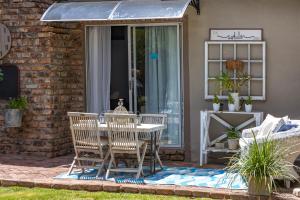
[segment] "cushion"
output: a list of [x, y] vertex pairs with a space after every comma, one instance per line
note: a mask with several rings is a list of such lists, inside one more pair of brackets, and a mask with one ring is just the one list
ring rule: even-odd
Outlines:
[[279, 129], [277, 132], [284, 132], [290, 130], [294, 128], [297, 128], [299, 126], [296, 124], [283, 124]]
[[288, 117], [287, 116], [283, 118], [277, 118], [269, 114], [268, 114], [266, 118], [263, 122], [260, 127], [260, 130], [258, 134], [257, 133], [257, 137], [261, 137], [268, 136], [270, 134], [275, 133], [279, 130], [281, 126], [285, 124], [288, 119]]

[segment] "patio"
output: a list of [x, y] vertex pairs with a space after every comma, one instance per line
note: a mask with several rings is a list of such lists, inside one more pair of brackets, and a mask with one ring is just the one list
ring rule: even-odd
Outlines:
[[[77, 190], [98, 191], [117, 192], [140, 193], [186, 196], [191, 197], [208, 197], [216, 199], [249, 199], [249, 197], [245, 191], [207, 188], [203, 187], [194, 187], [190, 186], [188, 187], [169, 185], [161, 186], [163, 185], [146, 185], [124, 184], [118, 184], [110, 181], [88, 180], [53, 179], [56, 175], [67, 172], [74, 155], [63, 156], [51, 159], [45, 158], [21, 155], [2, 155], [0, 157], [0, 184], [5, 187], [10, 186], [40, 187], [44, 188], [67, 189]], [[285, 189], [280, 189], [280, 194], [276, 192], [273, 196], [274, 199], [298, 199], [292, 194], [292, 189], [289, 190]], [[177, 166], [196, 167], [196, 165], [192, 163], [178, 162], [166, 162], [166, 166]], [[205, 165], [205, 168], [220, 168], [223, 166], [217, 165]]]

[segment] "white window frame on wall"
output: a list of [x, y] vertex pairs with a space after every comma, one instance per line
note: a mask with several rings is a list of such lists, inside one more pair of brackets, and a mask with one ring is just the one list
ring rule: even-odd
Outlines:
[[[247, 45], [247, 53], [248, 51], [247, 59], [242, 61], [246, 63], [247, 69], [247, 73], [251, 75], [251, 63], [262, 63], [262, 73], [261, 77], [257, 78], [252, 78], [249, 80], [247, 85], [248, 95], [252, 97], [253, 100], [266, 100], [266, 42], [264, 41], [206, 41], [205, 44], [205, 99], [213, 99], [215, 95], [209, 94], [209, 80], [215, 80], [215, 78], [209, 77], [209, 63], [212, 62], [219, 62], [220, 66], [220, 75], [222, 72], [223, 63], [227, 61], [228, 60], [223, 59], [223, 45], [233, 45], [234, 49], [233, 51], [235, 56], [231, 59], [237, 59], [237, 45]], [[262, 81], [262, 95], [258, 96], [255, 96], [251, 95], [251, 81]], [[261, 45], [262, 50], [262, 54], [261, 59], [257, 60], [251, 59], [251, 45]], [[219, 49], [220, 51], [219, 55], [219, 59], [209, 60], [209, 45], [219, 45]], [[223, 95], [222, 91], [220, 91], [219, 98], [224, 100], [229, 98], [228, 97], [228, 96]], [[242, 98], [246, 98], [248, 96], [241, 96]]]

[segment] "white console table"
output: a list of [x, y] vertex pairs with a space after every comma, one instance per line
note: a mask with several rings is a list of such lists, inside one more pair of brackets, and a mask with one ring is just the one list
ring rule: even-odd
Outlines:
[[200, 166], [204, 165], [202, 164], [207, 164], [207, 153], [210, 152], [216, 152], [233, 153], [238, 152], [238, 150], [220, 149], [213, 147], [216, 143], [227, 138], [227, 134], [224, 134], [217, 138], [212, 141], [210, 140], [209, 133], [209, 128], [211, 119], [214, 119], [224, 127], [228, 129], [233, 128], [233, 126], [228, 122], [223, 119], [219, 116], [217, 114], [243, 115], [252, 115], [252, 117], [243, 122], [239, 125], [235, 127], [237, 131], [238, 130], [242, 130], [250, 124], [255, 122], [255, 125], [258, 126], [260, 125], [263, 119], [263, 112], [235, 112], [221, 111], [217, 112], [211, 111], [201, 111], [200, 114]]

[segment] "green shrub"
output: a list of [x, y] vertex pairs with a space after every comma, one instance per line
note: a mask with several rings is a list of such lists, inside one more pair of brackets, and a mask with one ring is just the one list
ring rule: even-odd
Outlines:
[[230, 128], [232, 129], [228, 129], [227, 134], [227, 138], [230, 139], [235, 139], [240, 138], [240, 132], [234, 128]]
[[20, 110], [26, 109], [28, 102], [27, 104], [27, 99], [24, 97], [20, 97], [18, 98], [10, 99], [8, 103], [8, 108], [11, 109], [22, 109]]
[[[292, 174], [289, 169], [290, 166], [295, 166], [291, 163], [287, 162], [285, 158], [288, 153], [288, 149], [284, 147], [278, 141], [274, 140], [270, 140], [268, 137], [259, 142], [257, 140], [253, 132], [254, 142], [249, 145], [248, 149], [244, 150], [241, 154], [237, 154], [233, 156], [230, 160], [228, 167], [226, 169], [230, 172], [240, 174], [248, 183], [252, 180], [257, 187], [261, 186], [263, 182], [267, 187], [270, 194], [276, 187], [275, 182], [275, 178], [278, 177], [291, 180], [296, 180]], [[234, 179], [238, 176], [236, 176], [232, 179]]]
[[228, 96], [228, 103], [230, 104], [234, 104], [234, 99], [230, 93]]
[[220, 102], [220, 100], [217, 95], [214, 95], [213, 102], [215, 104], [219, 104]]
[[252, 103], [252, 97], [250, 96], [249, 95], [245, 101], [246, 106], [247, 105], [251, 105]]

